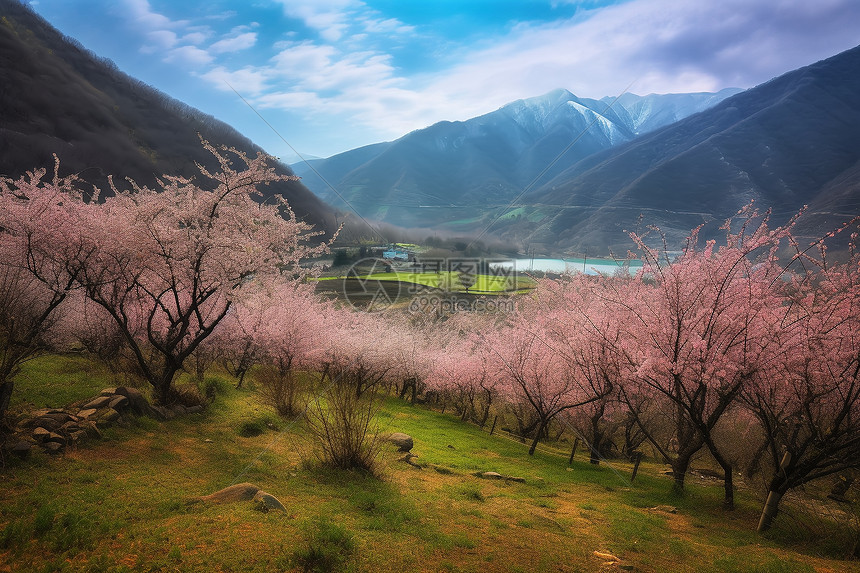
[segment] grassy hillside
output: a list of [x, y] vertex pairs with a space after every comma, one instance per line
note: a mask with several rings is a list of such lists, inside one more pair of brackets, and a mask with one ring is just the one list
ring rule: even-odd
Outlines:
[[[386, 401], [377, 419], [380, 431], [412, 434], [422, 470], [399, 461], [393, 448], [383, 448], [382, 477], [321, 469], [314, 461], [313, 448], [302, 423], [279, 420], [251, 390], [235, 390], [230, 379], [214, 374], [206, 382], [220, 391], [208, 411], [160, 423], [145, 417], [107, 431], [103, 440], [89, 443], [56, 458], [38, 452], [26, 461], [13, 460], [0, 474], [0, 571], [295, 571], [313, 547], [323, 554], [344, 556], [336, 571], [694, 571], [860, 571], [858, 562], [839, 560], [847, 548], [847, 529], [788, 506], [766, 538], [753, 533], [761, 504], [749, 490], [741, 489], [736, 512], [721, 511], [721, 485], [693, 478], [685, 497], [669, 495], [670, 482], [658, 464], [645, 462], [634, 483], [630, 482], [631, 467], [626, 461], [591, 467], [581, 453], [569, 468], [565, 452], [544, 448], [530, 459], [523, 444], [506, 436], [493, 435], [446, 415], [392, 399]], [[64, 380], [63, 400], [83, 398], [112, 383], [110, 374], [79, 358], [48, 357], [32, 363], [20, 380], [18, 410], [53, 402], [43, 388], [48, 380]], [[288, 511], [260, 513], [248, 501], [224, 505], [188, 504], [187, 500], [241, 482], [252, 482], [280, 499]], [[475, 478], [480, 470], [524, 478], [524, 483]], [[620, 557], [613, 566], [594, 551]]]

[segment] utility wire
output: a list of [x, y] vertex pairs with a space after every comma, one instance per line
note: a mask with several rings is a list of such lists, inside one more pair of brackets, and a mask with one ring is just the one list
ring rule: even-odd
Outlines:
[[381, 231], [369, 223], [337, 189], [300, 153], [280, 134], [276, 128], [259, 113], [230, 83], [225, 80], [225, 84], [271, 129], [310, 170], [317, 176], [372, 232], [384, 242], [390, 242], [382, 233]]

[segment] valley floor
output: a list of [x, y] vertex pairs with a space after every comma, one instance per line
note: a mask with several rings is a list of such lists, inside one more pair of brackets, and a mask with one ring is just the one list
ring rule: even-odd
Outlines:
[[[254, 390], [235, 390], [226, 377], [217, 384], [220, 393], [206, 411], [163, 422], [141, 417], [107, 430], [104, 437], [55, 457], [36, 451], [27, 461], [11, 460], [0, 473], [0, 571], [300, 571], [296, 558], [315, 544], [347, 558], [331, 570], [379, 572], [464, 571], [495, 572], [655, 571], [666, 572], [831, 572], [860, 571], [860, 562], [842, 560], [848, 527], [788, 507], [764, 538], [754, 532], [761, 504], [750, 491], [740, 490], [737, 511], [721, 511], [721, 485], [691, 477], [689, 490], [684, 497], [673, 496], [661, 465], [645, 462], [632, 484], [630, 463], [619, 461], [592, 467], [581, 453], [569, 467], [566, 454], [542, 447], [531, 459], [524, 444], [421, 407], [388, 398], [377, 418], [381, 432], [404, 432], [413, 436], [416, 468], [400, 461], [393, 447], [382, 447], [381, 478], [358, 473], [322, 469], [314, 461], [314, 446], [301, 423], [282, 420], [261, 403]], [[243, 481], [253, 483], [282, 500], [287, 511], [258, 512], [250, 501], [225, 504], [187, 503], [191, 499]], [[481, 479], [474, 473], [492, 471], [524, 481]], [[95, 378], [80, 395], [85, 396], [104, 381]]]

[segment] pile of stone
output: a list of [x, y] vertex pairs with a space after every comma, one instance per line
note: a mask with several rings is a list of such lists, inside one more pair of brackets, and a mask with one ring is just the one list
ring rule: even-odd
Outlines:
[[17, 430], [17, 439], [11, 448], [12, 452], [24, 458], [35, 445], [50, 453], [61, 453], [68, 447], [88, 438], [101, 438], [101, 429], [109, 426], [128, 414], [157, 416], [162, 417], [160, 413], [151, 406], [139, 390], [128, 387], [106, 388], [97, 396], [76, 403], [61, 409], [43, 409], [32, 412], [29, 418], [19, 424]]

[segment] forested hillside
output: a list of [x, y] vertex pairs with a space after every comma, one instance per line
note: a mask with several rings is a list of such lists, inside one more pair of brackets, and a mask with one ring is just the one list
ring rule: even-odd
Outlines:
[[[74, 40], [63, 36], [40, 17], [16, 0], [0, 0], [0, 170], [0, 174], [15, 177], [36, 167], [53, 168], [53, 153], [61, 160], [61, 175], [76, 173], [87, 183], [106, 189], [108, 176], [113, 175], [117, 184], [124, 187], [126, 176], [143, 185], [153, 186], [156, 177], [165, 174], [191, 176], [197, 173], [195, 161], [214, 168], [212, 155], [201, 146], [200, 136], [217, 145], [232, 146], [254, 154], [259, 148], [231, 127], [123, 73], [111, 61], [97, 57]], [[285, 195], [298, 216], [319, 227], [333, 229], [334, 221], [330, 208], [308, 191], [299, 181], [272, 184], [266, 191]], [[279, 166], [281, 173], [290, 173], [289, 167]]]

